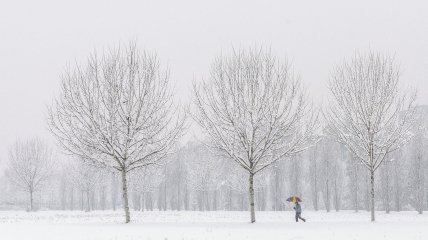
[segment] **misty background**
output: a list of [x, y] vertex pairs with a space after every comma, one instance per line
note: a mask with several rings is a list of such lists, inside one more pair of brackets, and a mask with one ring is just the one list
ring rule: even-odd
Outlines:
[[295, 71], [299, 73], [310, 95], [316, 103], [322, 102], [327, 94], [327, 81], [334, 65], [351, 56], [357, 50], [374, 50], [394, 54], [401, 67], [401, 81], [406, 87], [418, 89], [418, 104], [428, 104], [428, 20], [426, 16], [428, 5], [423, 1], [297, 1], [157, 1], [53, 1], [42, 0], [38, 1], [0, 1], [0, 177], [3, 172], [8, 156], [8, 148], [18, 138], [22, 139], [37, 136], [54, 143], [46, 127], [46, 109], [59, 89], [60, 76], [67, 64], [84, 63], [88, 55], [96, 49], [100, 52], [104, 49], [134, 40], [138, 43], [139, 48], [157, 52], [163, 65], [169, 67], [177, 101], [188, 103], [190, 99], [192, 82], [208, 76], [211, 61], [222, 52], [230, 52], [232, 48], [260, 45], [271, 47], [277, 56], [287, 56], [291, 61]]

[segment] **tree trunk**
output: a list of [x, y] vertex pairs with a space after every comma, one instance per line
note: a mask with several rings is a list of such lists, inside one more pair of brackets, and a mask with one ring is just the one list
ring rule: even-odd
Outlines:
[[116, 211], [117, 200], [118, 190], [117, 179], [115, 173], [114, 173], [110, 176], [112, 176], [112, 180], [111, 184], [112, 190], [111, 188], [112, 192], [112, 200], [111, 198], [112, 202], [112, 207], [113, 211]]
[[177, 184], [177, 198], [176, 205], [177, 205], [176, 207], [179, 212], [181, 209], [181, 175], [178, 179]]
[[274, 194], [274, 211], [279, 211], [280, 209], [280, 203], [279, 188], [280, 190], [279, 183], [280, 183], [279, 178], [279, 167], [276, 163], [275, 165], [275, 182], [274, 187], [275, 185]]
[[336, 178], [334, 181], [334, 199], [335, 209], [337, 213], [340, 209], [340, 198], [339, 194], [340, 194], [338, 189], [337, 180]]
[[358, 188], [357, 188], [354, 193], [354, 202], [355, 200], [354, 204], [355, 212], [359, 212], [359, 208], [358, 195]]
[[122, 187], [123, 205], [125, 213], [125, 223], [129, 223], [130, 221], [130, 216], [128, 200], [128, 192], [126, 174], [126, 170], [122, 170], [121, 172], [122, 176]]
[[80, 199], [81, 207], [81, 211], [84, 211], [84, 193], [82, 189], [81, 191], [81, 195]]
[[394, 163], [394, 177], [395, 193], [394, 191], [395, 197], [395, 209], [398, 213], [401, 209], [401, 203], [400, 199], [401, 189], [399, 177], [399, 173], [400, 174], [397, 162], [396, 160]]
[[105, 187], [104, 185], [101, 189], [101, 197], [100, 202], [101, 210], [103, 210], [104, 212], [105, 208], [105, 198], [106, 196]]
[[90, 210], [90, 194], [89, 190], [87, 191], [86, 192], [86, 199], [87, 205], [86, 203], [86, 208], [85, 212], [89, 212]]
[[383, 164], [384, 164], [384, 168], [382, 171], [382, 175], [384, 182], [385, 183], [382, 183], [384, 197], [383, 195], [383, 202], [385, 213], [389, 214], [390, 212], [390, 178], [389, 161], [390, 160], [386, 159]]
[[313, 193], [314, 197], [313, 198], [313, 206], [315, 211], [318, 211], [318, 178], [317, 171], [318, 171], [317, 167], [316, 150], [316, 146], [314, 152], [313, 150], [313, 155], [312, 160], [313, 164], [314, 164], [312, 168], [311, 168], [313, 172]]
[[217, 190], [214, 190], [213, 193], [213, 206], [212, 210], [216, 211], [217, 209]]
[[251, 223], [253, 223], [257, 220], [255, 220], [255, 215], [254, 192], [254, 174], [252, 173], [250, 173], [249, 178], [249, 201], [250, 211], [251, 219]]
[[354, 172], [354, 176], [353, 180], [355, 185], [354, 194], [354, 202], [355, 212], [358, 212], [359, 210], [359, 194], [358, 196], [359, 190], [359, 185], [357, 180], [358, 178], [358, 165], [356, 164], [354, 164], [355, 167]]
[[[207, 190], [204, 191], [205, 208], [207, 211], [211, 211], [209, 197], [209, 191]], [[207, 189], [206, 187], [205, 189]]]
[[74, 210], [74, 188], [71, 188], [70, 195], [70, 210]]
[[146, 203], [145, 205], [146, 198], [146, 194], [144, 191], [141, 195], [141, 211], [145, 211], [145, 207]]
[[32, 212], [33, 210], [33, 192], [34, 191], [30, 190], [29, 194], [30, 200], [29, 198], [30, 202], [29, 211]]
[[198, 197], [197, 202], [199, 210], [199, 211], [203, 211], [203, 199], [202, 190], [199, 190], [198, 193]]
[[375, 198], [374, 183], [375, 185], [374, 178], [374, 170], [371, 170], [370, 173], [370, 180], [371, 188], [370, 192], [371, 196], [371, 207], [370, 205], [371, 213], [371, 221], [374, 222], [375, 220]]
[[153, 193], [149, 193], [149, 197], [148, 200], [149, 198], [149, 202], [150, 210], [153, 211], [154, 210], [153, 195]]
[[61, 190], [61, 208], [64, 212], [66, 209], [66, 187], [64, 183], [62, 181]]
[[90, 210], [93, 210], [97, 208], [95, 198], [95, 193], [93, 190], [90, 194]]
[[[164, 188], [163, 201], [164, 207], [163, 205], [163, 210], [166, 211], [167, 209], [167, 179], [165, 179], [164, 184]], [[167, 176], [166, 174], [165, 176]]]
[[184, 207], [185, 211], [188, 211], [189, 209], [189, 192], [187, 187], [187, 183], [185, 186], [184, 192], [185, 190], [184, 197]]
[[228, 190], [228, 210], [231, 211], [232, 211], [232, 206], [233, 208], [232, 203], [232, 196], [233, 198], [232, 194], [232, 190], [230, 187]]
[[[326, 193], [325, 202], [326, 200], [325, 204], [326, 210], [328, 212], [330, 212], [330, 194], [329, 181], [327, 178], [326, 182]], [[329, 176], [326, 177], [328, 178]]]
[[[313, 203], [315, 212], [316, 211], [318, 211], [318, 193], [317, 184], [317, 180], [315, 180], [314, 183], [315, 184], [314, 189], [315, 189], [314, 192]], [[316, 179], [316, 176], [315, 177]]]

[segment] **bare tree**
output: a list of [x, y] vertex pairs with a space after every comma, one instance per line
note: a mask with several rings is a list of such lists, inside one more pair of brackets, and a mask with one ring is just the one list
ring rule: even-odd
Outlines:
[[29, 204], [28, 211], [34, 211], [34, 193], [40, 190], [43, 185], [51, 175], [54, 167], [54, 159], [52, 155], [52, 151], [46, 143], [37, 138], [25, 141], [18, 140], [11, 148], [9, 152], [9, 163], [7, 171], [7, 175], [12, 182], [22, 190], [28, 193], [28, 198]]
[[127, 174], [136, 169], [143, 168], [165, 158], [182, 132], [184, 125], [184, 116], [175, 117], [178, 109], [173, 104], [173, 98], [169, 88], [169, 76], [168, 71], [163, 70], [156, 55], [138, 51], [135, 44], [130, 44], [129, 47], [113, 49], [99, 58], [96, 53], [90, 56], [86, 66], [77, 66], [67, 71], [62, 78], [61, 93], [49, 110], [48, 122], [50, 130], [66, 152], [80, 157], [97, 165], [101, 165], [115, 170], [121, 173], [123, 200], [123, 204], [127, 224], [130, 220], [128, 200]]
[[380, 54], [371, 52], [366, 55], [356, 54], [352, 60], [336, 67], [329, 84], [333, 99], [329, 108], [325, 113], [330, 133], [336, 137], [368, 170], [370, 176], [371, 220], [375, 222], [375, 191], [375, 172], [381, 165], [387, 155], [402, 146], [411, 136], [410, 131], [414, 110], [415, 95], [408, 97], [399, 93], [399, 72], [393, 58]]
[[249, 192], [249, 201], [251, 216], [251, 223], [255, 222], [254, 193], [254, 176], [258, 173], [274, 163], [304, 150], [309, 140], [311, 140], [315, 117], [310, 113], [304, 92], [300, 85], [299, 78], [294, 76], [288, 64], [279, 62], [268, 50], [260, 49], [241, 50], [233, 52], [232, 56], [223, 56], [218, 58], [212, 63], [210, 81], [203, 81], [200, 85], [194, 84], [194, 101], [196, 108], [193, 117], [207, 135], [210, 146], [226, 158], [234, 161], [248, 172]]

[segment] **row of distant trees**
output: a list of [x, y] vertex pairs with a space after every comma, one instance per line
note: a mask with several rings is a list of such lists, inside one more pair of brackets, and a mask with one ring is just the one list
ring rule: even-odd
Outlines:
[[[157, 55], [138, 50], [134, 43], [122, 48], [112, 49], [100, 56], [96, 53], [91, 55], [86, 64], [69, 68], [62, 76], [61, 93], [49, 109], [48, 126], [63, 151], [82, 161], [83, 167], [71, 167], [67, 169], [82, 173], [81, 180], [94, 175], [91, 171], [115, 172], [120, 176], [122, 199], [126, 222], [130, 222], [129, 199], [129, 182], [132, 176], [142, 176], [142, 180], [133, 187], [143, 187], [145, 182], [156, 182], [157, 175], [146, 174], [160, 165], [177, 150], [177, 142], [190, 122], [189, 115], [205, 134], [201, 139], [215, 157], [210, 162], [217, 164], [219, 168], [208, 169], [206, 174], [216, 175], [222, 165], [218, 161], [232, 162], [236, 168], [224, 169], [234, 171], [231, 175], [248, 184], [248, 201], [251, 222], [255, 222], [255, 205], [257, 176], [264, 174], [284, 160], [295, 159], [319, 144], [320, 139], [337, 142], [345, 149], [343, 155], [350, 154], [354, 160], [367, 170], [370, 184], [370, 198], [371, 220], [375, 221], [375, 174], [389, 156], [409, 141], [415, 133], [415, 94], [408, 95], [399, 91], [399, 72], [393, 58], [377, 53], [357, 54], [351, 59], [336, 67], [329, 82], [331, 97], [329, 104], [321, 112], [314, 109], [298, 77], [287, 62], [279, 60], [270, 50], [263, 48], [244, 49], [220, 56], [212, 62], [209, 78], [193, 85], [193, 103], [188, 111], [175, 104], [169, 81], [169, 71], [161, 66]], [[30, 161], [35, 157], [25, 155], [26, 150], [18, 151], [19, 145], [29, 146], [38, 145], [30, 142], [26, 144], [18, 143], [13, 149], [17, 149], [15, 157], [11, 149], [11, 159]], [[206, 166], [201, 157], [192, 164], [194, 174], [201, 174]], [[32, 173], [16, 164], [11, 173], [25, 175]], [[50, 163], [44, 166], [51, 166], [49, 156], [40, 160]], [[199, 201], [206, 201], [209, 197], [202, 194]], [[324, 165], [330, 172], [335, 166]], [[39, 168], [30, 162], [31, 169]], [[325, 159], [329, 159], [327, 150]]]
[[[136, 211], [167, 210], [184, 210], [213, 211], [217, 210], [236, 211], [248, 210], [248, 183], [245, 177], [246, 173], [235, 164], [225, 159], [220, 159], [200, 143], [190, 143], [181, 147], [159, 166], [138, 171], [129, 177], [130, 207]], [[268, 210], [275, 211], [291, 210], [292, 205], [284, 200], [292, 195], [302, 196], [305, 209], [330, 211], [349, 210], [370, 210], [370, 184], [367, 170], [353, 158], [343, 146], [328, 139], [322, 139], [312, 148], [285, 161], [277, 162], [265, 170], [262, 175], [256, 178], [255, 187], [255, 202], [256, 210], [264, 211]], [[63, 160], [57, 160], [48, 178], [36, 188], [32, 195], [34, 199], [34, 209], [79, 210], [85, 211], [114, 209], [121, 208], [120, 177], [113, 172], [91, 166], [78, 159], [60, 157]], [[376, 181], [376, 209], [386, 211], [416, 210], [421, 213], [428, 208], [428, 178], [425, 177], [428, 170], [428, 160], [426, 153], [427, 138], [418, 134], [405, 146], [388, 157], [378, 171]], [[6, 182], [4, 177], [0, 182], [2, 190], [0, 201], [6, 209], [26, 207], [30, 208], [29, 193], [24, 194], [25, 188], [17, 188], [16, 184]], [[418, 112], [428, 116], [427, 108], [419, 108]]]

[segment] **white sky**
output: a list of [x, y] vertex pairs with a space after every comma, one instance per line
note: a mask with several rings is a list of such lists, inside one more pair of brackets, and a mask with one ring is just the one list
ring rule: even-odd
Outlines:
[[191, 81], [208, 75], [207, 71], [211, 60], [222, 51], [229, 52], [232, 46], [243, 47], [258, 45], [268, 45], [280, 56], [287, 55], [293, 64], [295, 71], [299, 72], [310, 94], [316, 101], [320, 101], [326, 93], [326, 81], [333, 66], [353, 54], [355, 50], [378, 50], [395, 54], [401, 66], [402, 80], [407, 86], [417, 88], [419, 93], [419, 103], [428, 104], [428, 3], [424, 1], [363, 0], [355, 1], [336, 0], [312, 1], [252, 1], [248, 0], [234, 1], [230, 0], [200, 1], [114, 1], [102, 0], [96, 1], [84, 0], [62, 1], [58, 0], [14, 1], [0, 0], [0, 171], [7, 160], [7, 149], [16, 139], [37, 136], [49, 139], [45, 121], [46, 108], [58, 90], [59, 76], [67, 63], [82, 62], [90, 52], [134, 40], [138, 42], [139, 47], [158, 52], [162, 62], [170, 67], [172, 82], [176, 85], [177, 97], [183, 102], [189, 101]]

